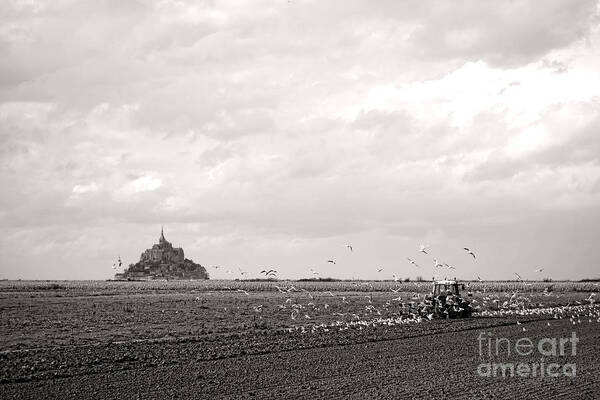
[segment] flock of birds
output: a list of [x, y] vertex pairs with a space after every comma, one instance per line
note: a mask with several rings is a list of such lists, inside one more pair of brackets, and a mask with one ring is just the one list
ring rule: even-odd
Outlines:
[[[570, 305], [555, 307], [550, 307], [526, 309], [509, 309], [493, 311], [485, 310], [479, 314], [483, 317], [513, 317], [515, 318], [524, 317], [528, 322], [532, 320], [568, 320], [572, 325], [576, 325], [586, 323], [600, 323], [600, 308], [583, 305]], [[368, 328], [389, 327], [401, 325], [414, 324], [432, 320], [432, 315], [422, 316], [416, 316], [402, 316], [380, 317], [373, 319], [357, 319], [348, 321], [338, 320], [329, 323], [323, 322], [318, 324], [293, 326], [286, 329], [288, 333], [313, 334], [323, 332], [342, 332], [351, 329], [356, 329], [360, 330]], [[523, 332], [527, 332], [525, 324], [517, 320], [515, 325]], [[548, 327], [552, 326], [553, 322], [547, 321], [546, 324]]]
[[[302, 333], [337, 330], [341, 331], [353, 328], [361, 329], [365, 327], [390, 326], [423, 322], [433, 319], [433, 314], [423, 314], [420, 308], [426, 299], [416, 291], [403, 298], [400, 287], [390, 288], [390, 296], [383, 295], [379, 302], [373, 300], [373, 284], [369, 282], [355, 282], [353, 285], [370, 287], [371, 292], [361, 297], [340, 294], [335, 294], [331, 291], [312, 293], [303, 288], [297, 288], [291, 284], [287, 286], [273, 285], [279, 293], [285, 294], [283, 303], [277, 305], [277, 309], [282, 312], [288, 311], [290, 320], [296, 323], [287, 330]], [[483, 297], [472, 299], [471, 303], [476, 314], [483, 317], [529, 316], [551, 316], [555, 319], [561, 319], [568, 314], [577, 315], [577, 322], [572, 318], [573, 323], [580, 323], [581, 316], [588, 317], [590, 324], [594, 318], [600, 323], [600, 314], [597, 308], [593, 308], [596, 294], [592, 293], [586, 300], [588, 304], [582, 304], [553, 307], [545, 307], [542, 303], [535, 304], [530, 297], [522, 293], [486, 294], [484, 289], [481, 293]], [[279, 282], [279, 271], [274, 267], [261, 269], [258, 276], [270, 281]], [[439, 261], [433, 256], [433, 266], [437, 269], [456, 270], [454, 266]], [[259, 315], [267, 309], [263, 304], [251, 304], [252, 310]], [[418, 252], [432, 257], [429, 245], [420, 245]], [[230, 290], [250, 296], [250, 291], [241, 288], [233, 289], [224, 286], [224, 290]], [[477, 256], [471, 248], [465, 246], [463, 250], [476, 262]], [[541, 295], [561, 297], [552, 293], [551, 287], [547, 287]], [[314, 278], [320, 277], [320, 272], [312, 266], [309, 271]], [[123, 265], [120, 255], [111, 268], [115, 269]], [[407, 258], [408, 262], [416, 268], [421, 267], [413, 258]], [[324, 319], [324, 313], [328, 315], [327, 321], [333, 316], [334, 322], [317, 322]], [[249, 273], [237, 267], [240, 276], [247, 277]], [[354, 245], [346, 244], [347, 251], [354, 253]], [[336, 265], [336, 259], [328, 259], [327, 263]], [[514, 271], [518, 281], [523, 281], [522, 276]], [[381, 266], [375, 269], [379, 274], [385, 270]], [[533, 270], [538, 273], [544, 272], [544, 267]], [[400, 278], [392, 274], [393, 281], [398, 282]], [[228, 274], [234, 274], [230, 269], [223, 269]], [[307, 321], [308, 325], [298, 324], [299, 321]], [[479, 282], [484, 280], [479, 276], [475, 276]], [[212, 266], [217, 270], [223, 268], [219, 266]], [[351, 303], [357, 308], [352, 309]]]
[[[279, 280], [279, 271], [273, 267], [268, 267], [267, 269], [263, 269], [259, 272], [258, 276], [264, 279]], [[437, 270], [455, 271], [456, 267], [445, 262], [440, 262], [437, 257], [433, 257], [433, 267]], [[315, 267], [308, 268], [311, 278], [318, 279], [322, 277], [322, 272]], [[430, 246], [421, 244], [418, 249], [418, 253], [432, 256]], [[216, 270], [221, 270], [228, 275], [233, 276], [235, 272], [231, 269], [222, 267], [214, 264], [212, 268]], [[473, 261], [477, 261], [477, 256], [472, 248], [466, 247], [462, 247], [466, 254], [472, 257]], [[407, 261], [416, 268], [422, 268], [414, 258], [407, 257]], [[250, 276], [249, 272], [245, 271], [238, 267], [239, 276], [245, 278]], [[351, 254], [354, 252], [354, 246], [351, 244], [346, 244], [345, 246]], [[326, 261], [326, 264], [337, 265], [337, 261], [333, 258]], [[517, 281], [525, 281], [519, 273], [514, 272]], [[391, 280], [398, 281], [402, 279], [393, 272]], [[384, 272], [384, 267], [376, 267], [376, 272], [380, 273]], [[537, 273], [542, 273], [545, 269], [540, 267], [533, 271]], [[484, 280], [478, 275], [474, 277], [481, 282]], [[435, 275], [434, 279], [439, 276]]]
[[[272, 284], [280, 296], [270, 297], [278, 300], [268, 315], [269, 301], [265, 304], [250, 304], [252, 311], [260, 319], [288, 312], [290, 324], [284, 330], [290, 333], [308, 334], [315, 333], [342, 332], [347, 330], [388, 327], [426, 322], [434, 318], [434, 314], [424, 314], [419, 310], [426, 296], [417, 292], [420, 283], [413, 282], [415, 293], [406, 292], [406, 287], [390, 288], [389, 294], [379, 293], [374, 297], [373, 284], [368, 282], [355, 282], [356, 292], [366, 289], [372, 290], [363, 294], [326, 291], [311, 292], [290, 282], [285, 285]], [[534, 295], [517, 292], [492, 293], [476, 290], [472, 303], [475, 313], [479, 317], [507, 317], [516, 319], [516, 324], [524, 332], [528, 330], [519, 319], [538, 320], [555, 320], [568, 319], [574, 324], [600, 322], [600, 308], [595, 306], [595, 292], [591, 293], [586, 299], [576, 300], [571, 304], [550, 307], [539, 302], [539, 296], [559, 298], [564, 295], [553, 291], [551, 285], [542, 292], [537, 293], [537, 301]], [[225, 287], [223, 289], [242, 293], [246, 296], [252, 295], [248, 290]]]
[[[426, 295], [417, 293], [422, 283], [412, 282], [415, 287], [415, 293], [406, 292], [406, 287], [389, 288], [389, 294], [379, 292], [375, 297], [373, 284], [369, 282], [353, 282], [356, 288], [353, 292], [310, 291], [289, 282], [285, 286], [273, 283], [273, 287], [280, 295], [268, 298], [279, 300], [268, 315], [269, 299], [266, 304], [249, 304], [252, 310], [258, 318], [288, 313], [290, 324], [285, 330], [294, 333], [338, 332], [353, 329], [361, 330], [367, 328], [387, 327], [425, 322], [433, 319], [435, 315], [422, 313], [422, 307]], [[561, 298], [563, 294], [553, 292], [552, 286], [547, 286], [544, 291], [532, 295], [518, 292], [488, 293], [475, 289], [476, 296], [472, 298], [471, 303], [477, 316], [482, 317], [513, 317], [517, 319], [516, 324], [520, 326], [519, 317], [529, 317], [535, 319], [563, 319], [570, 317], [573, 324], [596, 321], [600, 323], [600, 308], [594, 307], [596, 293], [592, 291], [586, 299], [576, 300], [571, 304], [550, 307], [540, 302], [539, 296]], [[223, 289], [242, 293], [246, 296], [252, 295], [248, 290], [225, 287]], [[356, 294], [369, 289], [365, 294]], [[526, 331], [526, 326], [521, 326], [522, 331]], [[468, 288], [470, 296], [474, 294]]]

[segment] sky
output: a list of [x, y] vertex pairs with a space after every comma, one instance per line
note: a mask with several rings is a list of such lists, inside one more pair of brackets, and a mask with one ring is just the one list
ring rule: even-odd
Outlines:
[[[246, 1], [129, 1], [7, 0], [0, 5], [0, 279], [111, 279], [118, 255], [126, 264], [138, 262], [141, 252], [157, 242], [163, 225], [167, 240], [184, 249], [186, 257], [206, 266], [212, 278], [238, 278], [240, 268], [253, 277], [266, 267], [278, 269], [281, 278], [311, 277], [311, 267], [323, 277], [370, 279], [456, 277], [463, 279], [515, 279], [515, 272], [527, 279], [577, 279], [600, 276], [600, 4], [595, 1], [353, 1], [266, 0]], [[455, 270], [435, 269], [434, 260], [454, 266]], [[419, 245], [429, 245], [429, 254], [419, 253]], [[472, 248], [478, 258], [471, 257], [463, 248]]]

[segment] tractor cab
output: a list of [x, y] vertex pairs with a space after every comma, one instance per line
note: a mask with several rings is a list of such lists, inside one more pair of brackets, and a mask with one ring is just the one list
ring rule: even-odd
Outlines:
[[[452, 280], [443, 280], [441, 281], [434, 281], [433, 286], [432, 295], [434, 296], [447, 295], [449, 291], [451, 295], [456, 296], [460, 296], [459, 285], [456, 281]], [[464, 284], [461, 284], [461, 289], [465, 290], [464, 289]]]
[[421, 313], [425, 315], [432, 315], [438, 318], [459, 318], [470, 317], [472, 313], [472, 309], [470, 302], [460, 296], [460, 291], [465, 289], [464, 284], [460, 284], [455, 280], [442, 280], [438, 281], [433, 281], [433, 285], [432, 292], [425, 296], [425, 301], [422, 305]]

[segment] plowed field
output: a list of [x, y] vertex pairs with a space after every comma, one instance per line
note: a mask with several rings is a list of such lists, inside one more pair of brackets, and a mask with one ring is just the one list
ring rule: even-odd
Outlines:
[[[575, 291], [553, 295], [529, 292], [527, 306], [519, 309], [485, 310], [466, 320], [432, 320], [405, 315], [406, 303], [416, 295], [410, 292], [320, 291], [255, 291], [219, 290], [180, 286], [166, 290], [136, 290], [106, 283], [83, 285], [56, 284], [39, 287], [0, 285], [0, 398], [358, 398], [401, 398], [600, 399], [600, 309], [589, 297], [590, 293]], [[481, 376], [478, 372], [479, 365], [491, 362], [550, 365], [576, 364], [576, 376], [530, 376]], [[536, 346], [528, 356], [515, 353], [514, 345], [519, 338], [526, 338], [536, 345], [541, 339], [568, 338], [573, 335], [578, 339], [575, 355], [567, 343], [566, 355], [542, 355]], [[498, 355], [489, 356], [487, 343], [480, 340], [487, 338], [503, 338], [513, 346], [511, 353], [501, 346]], [[473, 298], [484, 303], [491, 293], [475, 293]]]

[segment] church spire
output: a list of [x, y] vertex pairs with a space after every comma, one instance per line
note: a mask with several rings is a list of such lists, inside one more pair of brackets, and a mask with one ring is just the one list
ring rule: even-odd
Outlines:
[[159, 242], [162, 242], [166, 240], [164, 236], [163, 226], [161, 226], [161, 235], [159, 239]]

